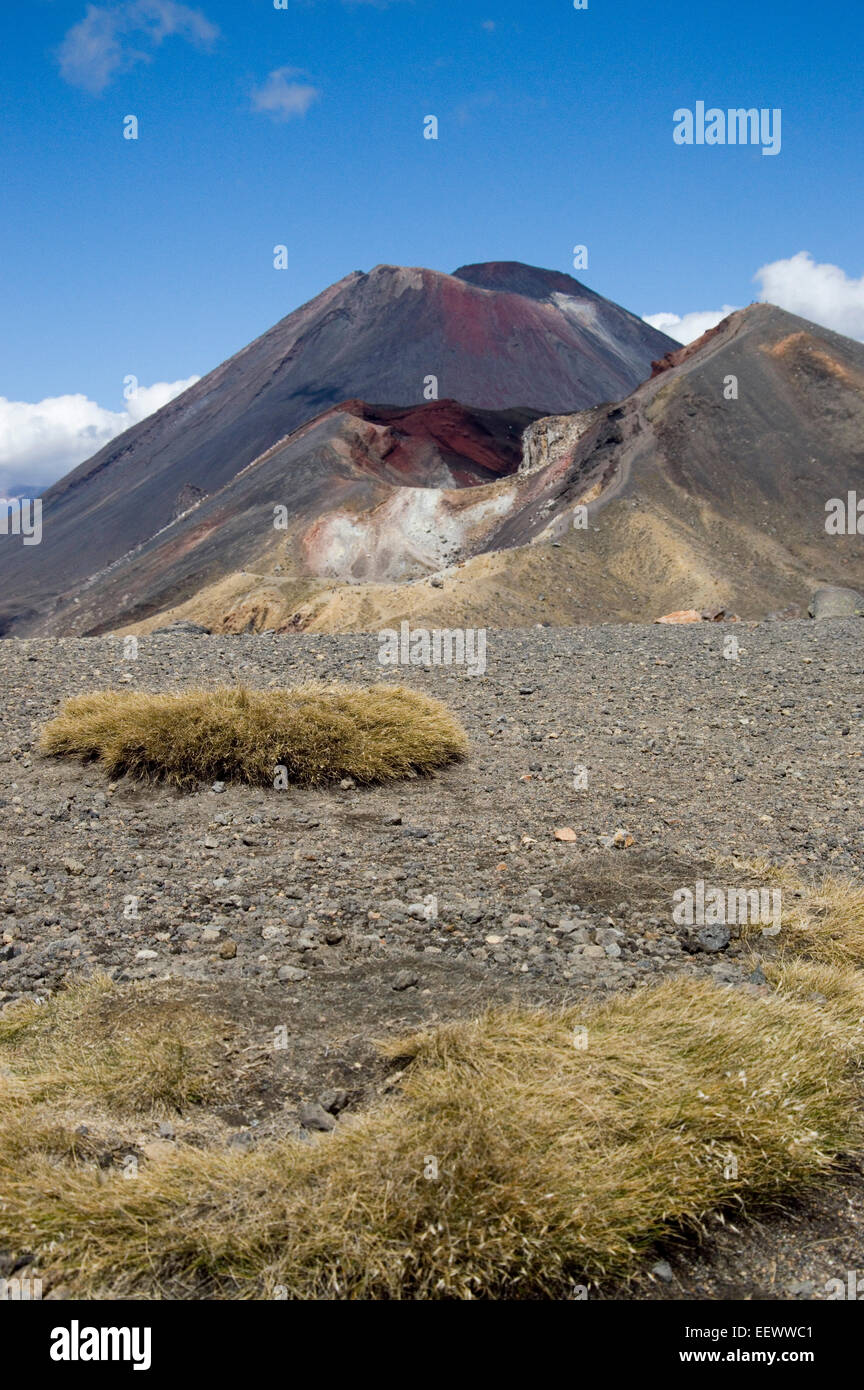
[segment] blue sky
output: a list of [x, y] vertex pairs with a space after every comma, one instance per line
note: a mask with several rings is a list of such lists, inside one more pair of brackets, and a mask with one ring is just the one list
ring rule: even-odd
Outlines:
[[[87, 5], [86, 0], [8, 0], [0, 12], [2, 334], [0, 338], [0, 397], [21, 404], [77, 395], [128, 424], [122, 384], [133, 373], [143, 386], [184, 381], [217, 365], [292, 309], [350, 271], [385, 261], [451, 270], [468, 261], [516, 259], [571, 272], [573, 245], [588, 246], [588, 266], [577, 278], [639, 314], [702, 314], [767, 296], [864, 338], [861, 33], [860, 3], [733, 0], [709, 5], [593, 0], [581, 11], [569, 0], [290, 0], [278, 11], [271, 0], [125, 0]], [[782, 109], [782, 152], [767, 158], [758, 146], [679, 146], [673, 142], [673, 112], [702, 100], [713, 106]], [[49, 439], [32, 441], [34, 416], [0, 413], [0, 474], [18, 440], [28, 466], [63, 472]], [[423, 140], [423, 117], [438, 117], [439, 140]], [[138, 116], [139, 140], [123, 140], [123, 119]], [[273, 269], [275, 244], [288, 246], [288, 269]], [[782, 265], [757, 284], [757, 270]]]

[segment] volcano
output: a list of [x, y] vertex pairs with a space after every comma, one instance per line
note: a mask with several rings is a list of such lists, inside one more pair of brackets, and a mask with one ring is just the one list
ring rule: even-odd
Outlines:
[[652, 375], [621, 402], [547, 417], [530, 410], [486, 411], [446, 400], [408, 408], [371, 406], [353, 399], [321, 413], [257, 458], [222, 487], [99, 575], [85, 581], [21, 631], [95, 633], [126, 627], [143, 633], [176, 617], [230, 632], [260, 629], [374, 630], [421, 618], [441, 627], [646, 620], [674, 610], [721, 609], [749, 619], [776, 613], [804, 617], [811, 591], [824, 582], [864, 587], [860, 537], [826, 533], [826, 502], [864, 489], [864, 346], [766, 304], [736, 312], [697, 342], [657, 358]]
[[[448, 398], [474, 411], [523, 410], [540, 414], [576, 410], [624, 396], [649, 374], [651, 361], [675, 349], [672, 340], [568, 276], [515, 263], [466, 266], [452, 274], [386, 265], [349, 275], [294, 312], [153, 415], [126, 431], [43, 493], [43, 545], [0, 548], [0, 632], [20, 630], [46, 614], [64, 593], [148, 542], [188, 508], [219, 492], [247, 466], [313, 419], [346, 401], [380, 402], [393, 409], [419, 406]], [[415, 449], [402, 452], [403, 483], [440, 483], [453, 459]], [[481, 467], [492, 477], [511, 466], [506, 457], [469, 464], [469, 472]], [[426, 420], [434, 426], [434, 411], [415, 419], [415, 444]]]

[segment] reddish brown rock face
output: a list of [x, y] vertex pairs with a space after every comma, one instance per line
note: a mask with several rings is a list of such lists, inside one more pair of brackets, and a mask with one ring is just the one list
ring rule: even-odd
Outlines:
[[[518, 471], [522, 456], [522, 432], [539, 416], [532, 410], [484, 411], [468, 408], [453, 400], [442, 400], [404, 409], [371, 405], [358, 401], [346, 402], [336, 409], [389, 428], [393, 444], [382, 453], [382, 464], [393, 479], [406, 485], [433, 486], [430, 470], [436, 471], [435, 462], [449, 471], [450, 481], [433, 484], [451, 486], [475, 486]], [[383, 469], [372, 469], [384, 477]]]

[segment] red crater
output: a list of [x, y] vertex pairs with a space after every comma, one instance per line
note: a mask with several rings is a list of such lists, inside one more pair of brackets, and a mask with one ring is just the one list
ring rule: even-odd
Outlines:
[[406, 485], [430, 486], [429, 463], [433, 457], [450, 470], [450, 486], [475, 486], [516, 472], [522, 459], [522, 433], [538, 416], [538, 412], [527, 409], [487, 411], [465, 407], [455, 400], [441, 400], [405, 408], [372, 405], [358, 401], [345, 402], [338, 409], [375, 424], [389, 427], [393, 441], [392, 446], [381, 454], [381, 467], [369, 458], [370, 471]]

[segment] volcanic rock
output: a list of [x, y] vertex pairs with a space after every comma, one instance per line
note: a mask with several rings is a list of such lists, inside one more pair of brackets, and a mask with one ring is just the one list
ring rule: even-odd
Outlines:
[[833, 619], [864, 616], [864, 597], [853, 589], [837, 586], [824, 586], [814, 592], [808, 610], [811, 617], [818, 621]]

